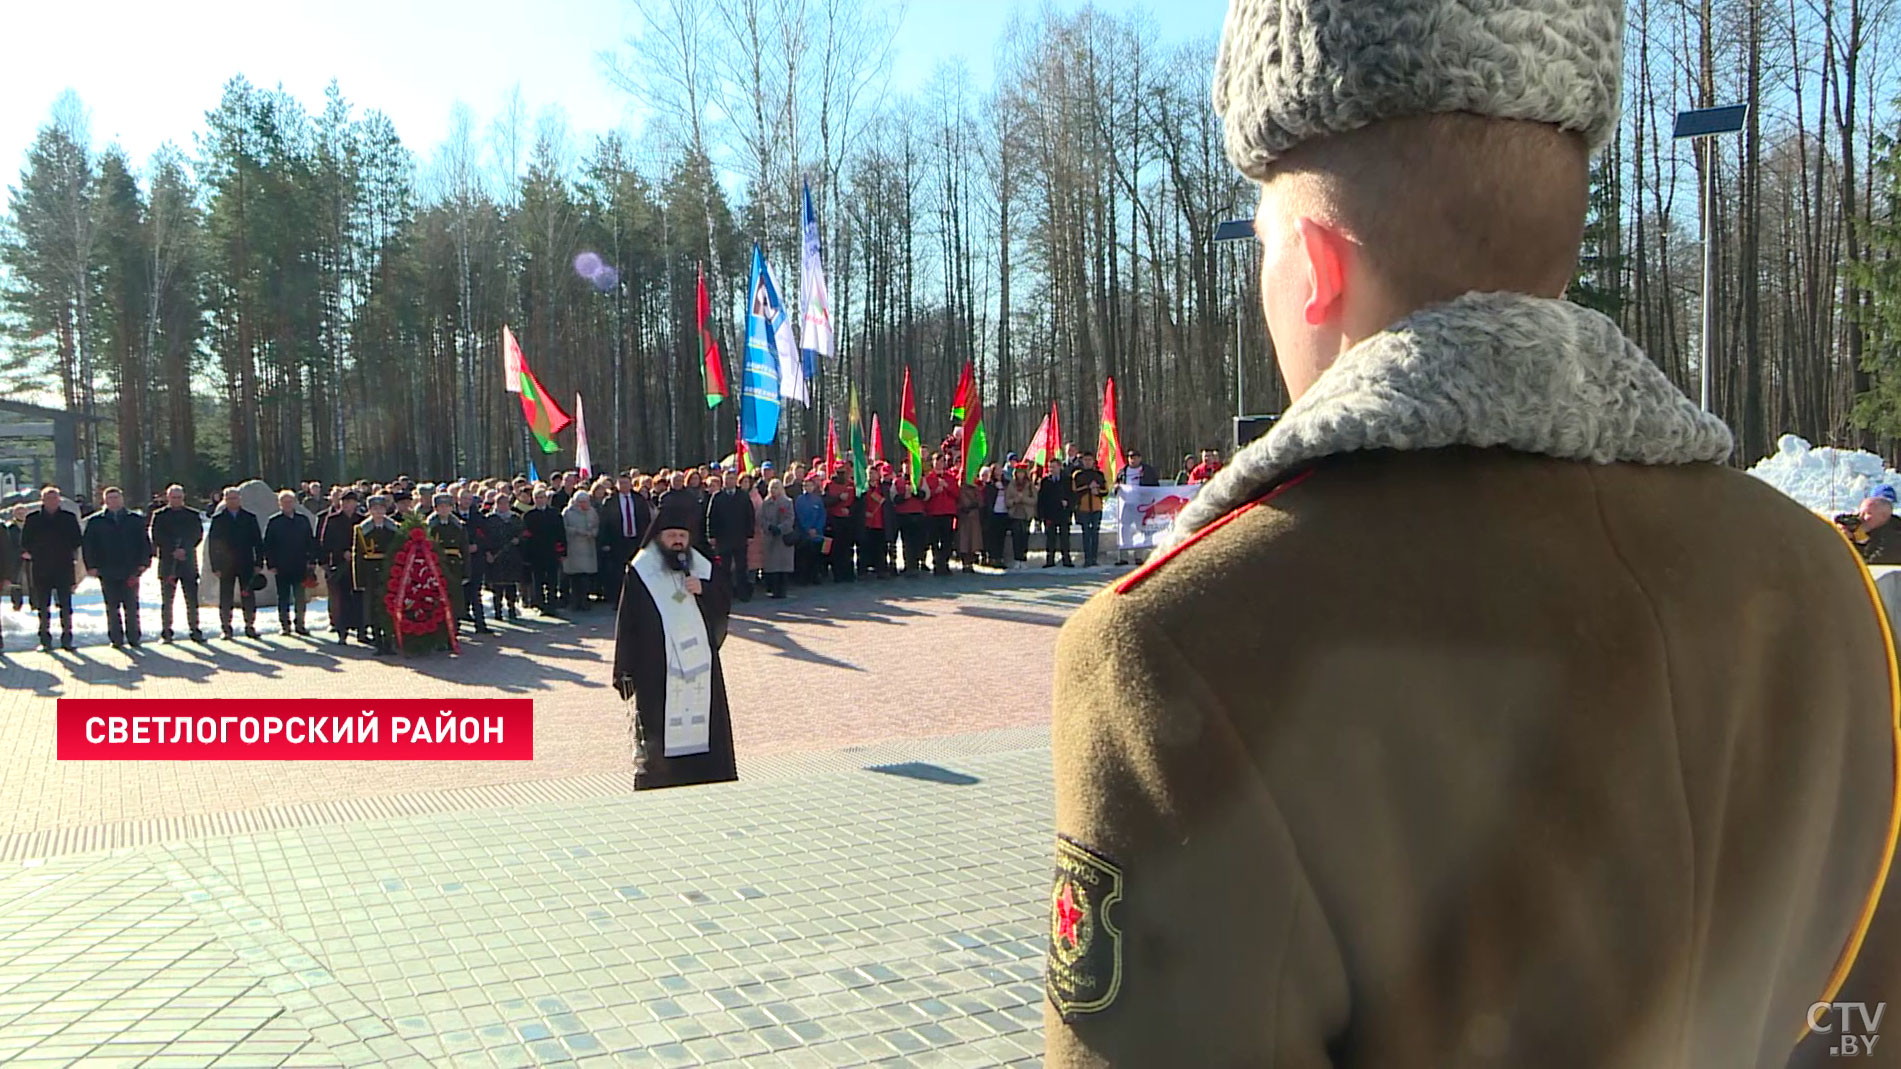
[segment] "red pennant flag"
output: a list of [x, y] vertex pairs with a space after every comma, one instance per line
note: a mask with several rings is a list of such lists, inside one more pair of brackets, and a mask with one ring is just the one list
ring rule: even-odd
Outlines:
[[839, 459], [838, 442], [834, 420], [828, 416], [828, 429], [825, 458], [825, 478], [829, 479], [836, 468]]
[[872, 417], [870, 435], [870, 442], [871, 458], [873, 462], [882, 462], [882, 435], [880, 422], [878, 414], [874, 413]]

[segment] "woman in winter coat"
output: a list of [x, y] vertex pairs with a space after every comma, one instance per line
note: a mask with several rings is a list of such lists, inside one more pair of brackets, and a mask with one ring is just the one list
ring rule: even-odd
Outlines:
[[586, 608], [589, 595], [594, 588], [598, 570], [597, 540], [601, 521], [591, 493], [575, 493], [562, 513], [566, 539], [566, 555], [562, 561], [562, 570], [568, 586], [568, 599], [572, 607], [578, 610]]
[[491, 510], [488, 517], [492, 546], [487, 558], [485, 581], [491, 595], [494, 619], [503, 619], [503, 607], [506, 602], [508, 620], [519, 620], [518, 602], [520, 585], [524, 580], [525, 571], [522, 544], [526, 536], [524, 523], [520, 514], [510, 507], [505, 491], [495, 491], [490, 494]]
[[[793, 501], [785, 493], [783, 483], [776, 479], [770, 482], [767, 496], [757, 510], [760, 537], [755, 540], [754, 545], [762, 544], [762, 564], [768, 596], [774, 599], [785, 599], [789, 577], [795, 568], [796, 558], [795, 545], [799, 536]], [[789, 535], [794, 544], [787, 544]]]
[[764, 556], [765, 524], [760, 512], [768, 493], [768, 481], [763, 477], [756, 477], [751, 474], [742, 474], [739, 478], [739, 486], [750, 495], [754, 516], [754, 529], [752, 538], [748, 541], [745, 567], [751, 580], [757, 581], [764, 568]]
[[958, 495], [956, 526], [957, 553], [966, 573], [973, 570], [983, 550], [983, 483], [988, 481], [988, 468], [981, 470], [979, 483], [963, 483]]
[[1017, 467], [1005, 491], [1005, 498], [1008, 517], [1010, 544], [1010, 556], [1015, 563], [1027, 562], [1029, 526], [1036, 513], [1037, 492], [1027, 465]]

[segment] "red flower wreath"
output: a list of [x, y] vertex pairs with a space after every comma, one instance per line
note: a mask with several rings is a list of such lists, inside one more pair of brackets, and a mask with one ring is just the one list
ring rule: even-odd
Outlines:
[[427, 635], [447, 624], [451, 649], [458, 649], [455, 622], [452, 618], [445, 583], [435, 549], [424, 528], [417, 526], [409, 530], [393, 561], [392, 577], [385, 596], [385, 605], [395, 626], [399, 647], [403, 635]]

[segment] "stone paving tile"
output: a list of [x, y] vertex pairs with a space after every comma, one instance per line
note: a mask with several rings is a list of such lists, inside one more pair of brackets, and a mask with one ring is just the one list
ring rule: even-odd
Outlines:
[[576, 1064], [683, 1065], [1033, 1064], [1040, 1047], [1041, 898], [1048, 871], [1048, 750], [1028, 750], [945, 760], [975, 783], [957, 784], [860, 770], [603, 799], [316, 826], [46, 860], [0, 870], [0, 1061], [41, 1056], [81, 1062], [150, 1059], [143, 1064], [508, 1065]]

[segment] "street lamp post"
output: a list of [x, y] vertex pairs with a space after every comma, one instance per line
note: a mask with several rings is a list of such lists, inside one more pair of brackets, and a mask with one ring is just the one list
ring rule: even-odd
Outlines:
[[[1245, 360], [1242, 348], [1243, 326], [1246, 302], [1244, 289], [1242, 287], [1237, 299], [1235, 341], [1236, 372], [1235, 425], [1235, 447], [1240, 447], [1243, 426], [1247, 418], [1245, 407]], [[1254, 237], [1253, 220], [1246, 218], [1240, 218], [1217, 223], [1213, 239], [1217, 244], [1247, 241]], [[1238, 288], [1244, 283], [1245, 274], [1242, 268], [1241, 249], [1236, 247], [1235, 270]]]
[[1714, 200], [1716, 155], [1709, 137], [1740, 132], [1746, 120], [1748, 104], [1682, 111], [1677, 114], [1672, 139], [1700, 141], [1703, 154], [1703, 187], [1700, 194], [1700, 225], [1703, 248], [1703, 273], [1701, 303], [1700, 403], [1703, 411], [1711, 411], [1712, 385], [1712, 340], [1715, 317], [1713, 295], [1715, 216]]

